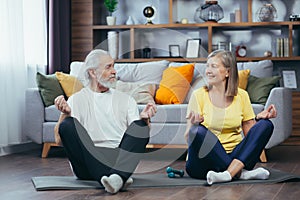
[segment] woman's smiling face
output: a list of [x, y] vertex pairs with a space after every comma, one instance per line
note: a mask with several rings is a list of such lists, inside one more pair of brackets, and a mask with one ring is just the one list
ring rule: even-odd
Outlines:
[[227, 78], [229, 74], [228, 72], [228, 68], [227, 70], [222, 62], [222, 60], [217, 56], [215, 56], [208, 59], [207, 62], [206, 72], [205, 73], [207, 81], [208, 84], [214, 86], [212, 85], [217, 85], [223, 82], [226, 82], [226, 78]]

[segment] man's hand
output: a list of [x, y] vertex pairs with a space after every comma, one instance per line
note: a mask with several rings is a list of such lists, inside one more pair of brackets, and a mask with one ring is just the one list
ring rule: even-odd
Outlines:
[[156, 105], [153, 103], [148, 103], [141, 113], [140, 114], [141, 119], [149, 119], [154, 116], [157, 111]]
[[263, 111], [258, 114], [257, 114], [256, 118], [257, 120], [262, 119], [266, 119], [275, 118], [277, 116], [277, 112], [275, 107], [272, 103], [267, 109]]
[[56, 97], [54, 101], [56, 108], [63, 113], [67, 115], [70, 115], [71, 113], [71, 109], [67, 103], [67, 101], [65, 100], [63, 95], [59, 95], [61, 96]]

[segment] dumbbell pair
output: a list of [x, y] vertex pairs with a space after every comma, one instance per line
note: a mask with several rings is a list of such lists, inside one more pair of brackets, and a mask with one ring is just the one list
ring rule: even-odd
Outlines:
[[185, 176], [184, 175], [184, 171], [182, 170], [177, 170], [170, 167], [167, 167], [166, 170], [167, 173], [169, 178], [175, 178], [177, 174], [178, 175], [181, 177]]

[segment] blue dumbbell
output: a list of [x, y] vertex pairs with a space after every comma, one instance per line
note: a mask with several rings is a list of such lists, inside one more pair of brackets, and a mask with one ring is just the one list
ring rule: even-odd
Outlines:
[[185, 176], [184, 175], [184, 171], [182, 170], [177, 170], [170, 167], [167, 167], [166, 170], [167, 174], [168, 172], [168, 177], [171, 178], [175, 178], [175, 176], [176, 174], [180, 176], [181, 177]]

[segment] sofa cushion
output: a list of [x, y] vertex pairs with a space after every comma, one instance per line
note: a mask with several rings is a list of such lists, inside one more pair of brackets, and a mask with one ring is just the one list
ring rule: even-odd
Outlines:
[[265, 104], [268, 98], [270, 92], [276, 85], [280, 79], [281, 78], [280, 76], [268, 77], [260, 78], [253, 76], [250, 75], [248, 79], [248, 82], [247, 91], [249, 95], [251, 102], [251, 103], [264, 104]]
[[[157, 105], [157, 112], [154, 117], [151, 118], [151, 122], [154, 123], [186, 123], [186, 116], [187, 104], [171, 104], [167, 105]], [[144, 109], [145, 105], [138, 105], [139, 111], [141, 111]]]
[[154, 101], [154, 97], [156, 89], [156, 84], [146, 84], [129, 82], [125, 82], [118, 80], [116, 86], [116, 90], [122, 91], [123, 92], [131, 96], [135, 99], [138, 104], [147, 104], [148, 102], [155, 103]]
[[238, 87], [243, 89], [246, 90], [248, 82], [248, 78], [250, 73], [250, 70], [248, 69], [246, 70], [239, 70], [238, 73], [239, 79], [239, 83]]
[[194, 64], [186, 64], [186, 65], [179, 67], [170, 67], [166, 69], [163, 73], [163, 76], [158, 89], [156, 93], [155, 100], [156, 103], [161, 104], [178, 104], [183, 103], [184, 100], [190, 88], [190, 84], [192, 80], [193, 76], [194, 68]]
[[79, 91], [83, 88], [83, 84], [74, 76], [67, 74], [66, 74], [62, 72], [56, 72], [55, 74], [57, 78], [67, 97], [69, 97], [73, 94]]
[[159, 61], [156, 61], [140, 63], [115, 63], [114, 67], [117, 72], [117, 77], [118, 75], [119, 80], [126, 82], [146, 83], [157, 84], [157, 85], [160, 83], [162, 76], [164, 70], [168, 67], [169, 61], [163, 60]]
[[260, 104], [251, 104], [253, 108], [255, 115], [256, 115], [264, 110], [264, 105]]
[[[205, 75], [206, 63], [194, 63], [194, 69], [193, 78], [191, 84], [192, 84], [200, 77], [204, 77]], [[172, 62], [169, 64], [169, 68], [170, 66], [174, 67], [178, 67], [188, 64], [188, 63]]]
[[59, 118], [61, 112], [54, 106], [56, 105], [52, 105], [48, 107], [45, 107], [45, 121], [48, 122], [57, 122]]
[[54, 104], [54, 100], [57, 96], [62, 95], [64, 95], [64, 92], [55, 74], [47, 75], [45, 75], [39, 72], [37, 72], [36, 77], [37, 86], [38, 86], [43, 102], [46, 107]]
[[206, 79], [202, 76], [198, 76], [193, 82], [190, 88], [190, 90], [189, 90], [184, 102], [184, 103], [188, 103], [193, 92], [195, 90], [206, 85]]
[[258, 77], [271, 77], [273, 74], [273, 62], [270, 60], [261, 60], [263, 61], [253, 62], [238, 62], [237, 64], [238, 70], [242, 70], [249, 69], [250, 71], [250, 75]]
[[76, 77], [84, 86], [87, 85], [87, 79], [86, 81], [85, 76], [83, 72], [80, 71], [84, 68], [81, 66], [85, 63], [83, 62], [77, 61], [73, 61], [70, 65], [70, 75]]
[[150, 137], [149, 144], [186, 144], [186, 141], [184, 137], [184, 133], [186, 129], [186, 124], [184, 123], [179, 123], [181, 124], [175, 123], [167, 123], [169, 124], [161, 123], [152, 123], [151, 126]]

